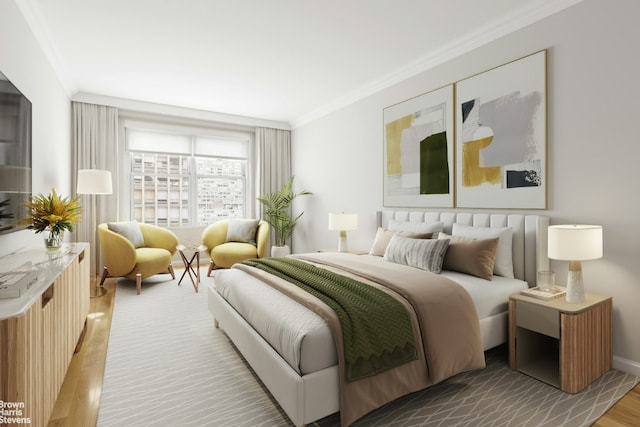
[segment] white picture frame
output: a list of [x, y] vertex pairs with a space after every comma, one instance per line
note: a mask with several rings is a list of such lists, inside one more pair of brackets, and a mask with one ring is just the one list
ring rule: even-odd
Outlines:
[[454, 203], [454, 86], [451, 84], [383, 109], [384, 160], [383, 173], [383, 204], [387, 207], [453, 207]]
[[547, 209], [547, 106], [546, 83], [546, 52], [544, 50], [460, 81], [456, 83], [456, 206], [463, 208]]

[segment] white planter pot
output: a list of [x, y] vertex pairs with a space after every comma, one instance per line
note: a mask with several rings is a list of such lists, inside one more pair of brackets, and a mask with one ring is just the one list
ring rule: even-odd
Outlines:
[[271, 251], [271, 256], [274, 257], [283, 257], [291, 254], [290, 247], [287, 245], [283, 246], [272, 246]]

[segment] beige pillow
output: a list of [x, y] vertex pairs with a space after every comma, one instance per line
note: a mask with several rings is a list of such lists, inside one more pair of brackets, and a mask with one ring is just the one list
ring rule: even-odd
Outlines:
[[513, 229], [509, 227], [480, 227], [464, 225], [453, 223], [452, 235], [456, 236], [479, 239], [495, 238], [499, 238], [498, 247], [496, 251], [496, 258], [494, 266], [494, 274], [500, 276], [510, 278], [514, 278], [512, 254]]
[[373, 245], [370, 250], [369, 255], [379, 256], [383, 256], [388, 245], [392, 238], [394, 234], [397, 234], [404, 237], [420, 239], [430, 239], [434, 233], [423, 233], [404, 231], [397, 231], [389, 230], [379, 227], [376, 234]]
[[479, 277], [488, 280], [492, 280], [494, 267], [499, 240], [499, 238], [477, 239], [455, 236], [450, 236], [444, 233], [440, 233], [437, 239], [449, 239], [450, 242], [443, 263], [443, 269], [448, 270], [455, 271]]

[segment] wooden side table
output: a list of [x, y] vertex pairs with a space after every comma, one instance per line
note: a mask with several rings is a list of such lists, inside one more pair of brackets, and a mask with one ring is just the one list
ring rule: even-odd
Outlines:
[[[192, 245], [187, 245], [179, 244], [177, 247], [184, 265], [185, 269], [178, 283], [179, 286], [187, 273], [197, 294], [199, 290], [200, 276], [200, 252], [204, 251], [208, 248], [202, 244], [198, 246]], [[195, 259], [195, 268], [193, 265]]]
[[611, 368], [612, 362], [612, 298], [588, 293], [585, 302], [580, 304], [568, 304], [563, 297], [548, 301], [522, 295], [518, 293], [510, 296], [509, 305], [509, 363], [510, 367], [556, 387], [567, 393], [577, 393]]

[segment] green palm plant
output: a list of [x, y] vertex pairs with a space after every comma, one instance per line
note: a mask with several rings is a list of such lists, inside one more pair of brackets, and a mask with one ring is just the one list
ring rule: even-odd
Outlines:
[[293, 186], [294, 176], [291, 176], [287, 182], [279, 189], [271, 193], [262, 195], [257, 198], [265, 207], [264, 214], [268, 223], [273, 227], [275, 234], [275, 246], [285, 246], [287, 241], [291, 236], [299, 218], [303, 215], [304, 211], [295, 217], [292, 217], [290, 208], [293, 201], [296, 197], [306, 195], [311, 195], [311, 192], [305, 190], [295, 193], [292, 188]]

